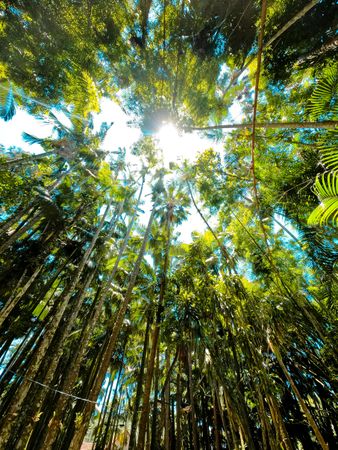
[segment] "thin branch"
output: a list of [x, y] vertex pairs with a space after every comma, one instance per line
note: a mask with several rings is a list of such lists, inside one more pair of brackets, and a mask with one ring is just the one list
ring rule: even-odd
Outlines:
[[[268, 42], [263, 45], [263, 51], [268, 47], [274, 42], [286, 31], [295, 23], [300, 19], [311, 9], [320, 1], [318, 0], [311, 0], [305, 7], [294, 16], [281, 28], [279, 30]], [[254, 60], [256, 56], [254, 54], [241, 69], [240, 71], [234, 73], [229, 84], [225, 90], [224, 96], [234, 84], [240, 76], [248, 67]]]

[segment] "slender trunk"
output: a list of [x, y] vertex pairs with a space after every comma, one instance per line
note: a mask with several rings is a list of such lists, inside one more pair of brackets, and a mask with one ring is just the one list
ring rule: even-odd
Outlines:
[[150, 429], [151, 433], [150, 435], [151, 439], [150, 446], [150, 450], [157, 450], [160, 445], [161, 439], [161, 431], [162, 431], [161, 427], [158, 427], [158, 398], [159, 394], [158, 392], [159, 388], [160, 366], [160, 357], [159, 344], [157, 350], [156, 360], [156, 364], [154, 376], [153, 402], [152, 418], [151, 427], [150, 426], [150, 420], [148, 421], [148, 425]]
[[116, 384], [112, 401], [111, 400], [111, 405], [107, 423], [105, 433], [103, 439], [103, 443], [105, 443], [107, 439], [111, 426], [111, 422], [114, 410], [115, 410], [115, 404], [117, 392], [119, 386], [120, 380], [122, 374], [122, 370], [123, 366], [121, 365], [119, 370]]
[[[127, 309], [132, 299], [132, 294], [141, 265], [148, 240], [155, 212], [155, 207], [153, 207], [145, 233], [140, 251], [130, 278], [126, 294], [117, 314], [115, 321], [107, 347], [100, 362], [95, 382], [89, 393], [89, 400], [94, 401], [97, 399], [112, 353], [115, 348], [117, 339], [120, 332]], [[69, 450], [78, 450], [80, 447], [84, 437], [91, 415], [93, 408], [93, 403], [87, 403], [84, 408], [81, 422], [79, 422], [69, 448]]]
[[213, 408], [213, 418], [214, 426], [215, 446], [215, 450], [221, 450], [221, 439], [219, 427], [218, 415], [217, 400], [216, 401], [215, 387], [212, 388]]
[[191, 349], [191, 345], [189, 342], [187, 345], [187, 350], [186, 354], [187, 354], [188, 381], [189, 397], [191, 408], [192, 435], [193, 437], [193, 446], [194, 450], [198, 450], [199, 449], [198, 444], [198, 433], [197, 428], [195, 408], [194, 397], [194, 392], [192, 374], [192, 370]]
[[30, 278], [22, 288], [19, 293], [12, 298], [13, 297], [11, 297], [0, 312], [0, 328], [4, 322], [18, 303], [28, 290], [35, 280], [39, 274], [43, 269], [43, 264], [39, 266], [38, 266]]
[[[135, 211], [129, 223], [122, 245], [120, 246], [118, 255], [111, 273], [107, 279], [96, 300], [93, 313], [90, 319], [84, 328], [79, 339], [80, 345], [72, 361], [61, 388], [66, 392], [70, 392], [72, 390], [80, 369], [81, 363], [87, 350], [87, 347], [93, 330], [98, 320], [107, 294], [115, 277], [119, 264], [127, 245], [136, 215], [137, 207], [139, 203], [143, 188], [144, 180], [143, 180]], [[65, 396], [61, 396], [57, 402], [54, 412], [54, 415], [49, 427], [45, 440], [45, 449], [48, 449], [54, 441], [57, 435], [61, 418], [68, 400]]]
[[17, 164], [22, 162], [24, 163], [28, 163], [33, 162], [39, 160], [56, 153], [56, 152], [57, 151], [53, 150], [51, 151], [45, 152], [41, 154], [32, 155], [22, 158], [9, 159], [1, 164], [0, 163], [0, 168], [2, 167], [6, 167]]
[[[112, 390], [113, 386], [113, 382], [111, 378], [112, 377], [112, 373], [110, 372], [108, 385], [105, 391], [104, 399], [103, 400], [100, 414], [93, 440], [94, 444], [93, 446], [93, 450], [99, 450], [100, 448], [103, 444], [104, 440], [103, 440], [101, 435], [106, 417], [108, 409], [108, 404], [109, 400]], [[111, 412], [113, 410], [112, 406], [111, 408]]]
[[[49, 386], [52, 381], [59, 362], [63, 354], [65, 342], [75, 322], [83, 302], [85, 296], [95, 274], [94, 270], [88, 277], [78, 295], [78, 297], [75, 301], [70, 314], [65, 325], [58, 336], [56, 336], [57, 340], [55, 344], [55, 348], [53, 348], [53, 342], [48, 352], [49, 362], [45, 375], [42, 381], [45, 385]], [[21, 431], [19, 444], [22, 443], [22, 448], [24, 448], [34, 426], [35, 422], [28, 420], [28, 422], [23, 430]], [[44, 389], [40, 389], [39, 393], [35, 397], [33, 401], [33, 407], [35, 415], [39, 413], [44, 399], [48, 392]]]
[[56, 313], [51, 319], [47, 326], [43, 336], [36, 348], [35, 353], [22, 383], [15, 396], [7, 414], [3, 417], [1, 426], [0, 447], [8, 441], [12, 428], [16, 424], [13, 420], [19, 412], [25, 400], [30, 388], [31, 384], [30, 380], [34, 378], [40, 367], [41, 362], [43, 361], [62, 318], [81, 276], [87, 262], [90, 256], [103, 227], [106, 215], [108, 213], [112, 199], [111, 199], [90, 244], [83, 257], [75, 275], [64, 296], [60, 301], [60, 305]]
[[34, 217], [23, 226], [18, 229], [6, 239], [6, 240], [0, 247], [0, 254], [4, 252], [6, 250], [20, 237], [35, 225], [42, 217], [42, 212], [38, 212]]
[[[304, 122], [260, 122], [256, 123], [255, 128], [272, 129], [281, 129], [285, 128], [292, 129], [334, 129], [338, 127], [338, 121], [334, 120], [325, 120], [327, 121], [311, 122], [310, 121]], [[252, 129], [252, 123], [241, 123], [239, 124], [228, 124], [216, 125], [201, 127], [184, 127], [183, 130], [188, 131], [208, 130], [217, 129]]]
[[328, 41], [323, 44], [320, 48], [309, 53], [303, 56], [297, 60], [295, 66], [299, 66], [305, 63], [309, 63], [314, 60], [326, 54], [326, 53], [336, 51], [338, 46], [338, 39], [337, 37], [333, 37]]
[[4, 222], [2, 224], [0, 228], [0, 235], [4, 234], [4, 233], [16, 223], [20, 221], [20, 220], [24, 215], [28, 214], [27, 218], [28, 217], [29, 217], [31, 211], [32, 205], [30, 204], [26, 207], [19, 207], [17, 211], [10, 217]]
[[119, 418], [121, 407], [121, 400], [123, 392], [124, 391], [121, 391], [118, 400], [118, 402], [116, 410], [117, 413], [114, 419], [112, 430], [112, 438], [109, 444], [109, 446], [108, 448], [113, 450], [116, 448], [115, 445], [117, 434], [119, 427], [118, 428], [119, 422]]
[[163, 304], [166, 291], [167, 275], [169, 267], [169, 254], [171, 242], [171, 228], [172, 212], [173, 205], [168, 205], [166, 226], [167, 224], [167, 235], [166, 246], [163, 269], [161, 278], [159, 300], [157, 310], [155, 327], [153, 331], [151, 352], [149, 356], [148, 364], [148, 368], [143, 399], [143, 405], [139, 425], [139, 433], [137, 446], [137, 450], [144, 450], [146, 429], [150, 408], [149, 400], [154, 369], [155, 357], [158, 345]]
[[[144, 450], [145, 440], [145, 436], [150, 413], [150, 394], [154, 371], [156, 355], [158, 347], [160, 329], [158, 321], [154, 326], [154, 329], [152, 335], [152, 344], [150, 353], [148, 359], [146, 377], [143, 399], [142, 409], [139, 424], [139, 430], [137, 446], [137, 450]], [[154, 410], [158, 407], [154, 404]], [[153, 446], [153, 439], [152, 444]]]
[[272, 419], [274, 423], [277, 435], [280, 434], [281, 438], [280, 440], [277, 440], [278, 444], [281, 443], [285, 450], [293, 450], [293, 446], [285, 426], [284, 421], [276, 400], [272, 395], [268, 395], [267, 400], [270, 408], [271, 414]]
[[143, 349], [140, 370], [138, 375], [137, 388], [135, 399], [134, 407], [131, 426], [129, 446], [128, 445], [128, 450], [133, 450], [136, 442], [136, 436], [137, 422], [138, 418], [141, 399], [144, 375], [145, 364], [149, 341], [149, 333], [151, 322], [151, 317], [148, 313]]
[[[274, 42], [285, 32], [295, 23], [299, 20], [311, 9], [320, 1], [318, 0], [312, 0], [306, 5], [281, 28], [263, 45], [263, 50], [270, 46]], [[249, 58], [249, 60], [243, 66], [243, 67], [232, 76], [229, 84], [223, 93], [224, 97], [229, 90], [237, 80], [254, 60], [256, 56], [254, 55]]]
[[179, 365], [177, 375], [177, 379], [176, 400], [176, 450], [181, 450], [182, 448], [182, 443], [181, 422], [182, 398], [181, 387], [181, 359], [179, 355]]
[[[165, 389], [164, 396], [164, 407], [165, 415], [164, 426], [165, 430], [164, 441], [164, 446], [165, 450], [170, 450], [170, 382], [171, 381], [169, 381]], [[166, 366], [167, 372], [169, 375], [169, 380], [170, 380], [170, 352], [167, 349], [166, 354]]]
[[268, 343], [271, 350], [274, 354], [278, 362], [294, 393], [307, 420], [323, 450], [329, 450], [328, 444], [325, 442], [324, 438], [321, 433], [309, 410], [301, 396], [299, 391], [297, 387], [283, 362], [280, 352], [276, 344], [272, 343], [269, 337], [268, 339]]
[[211, 450], [210, 443], [209, 433], [208, 416], [208, 410], [207, 406], [208, 404], [207, 399], [203, 394], [202, 407], [202, 418], [203, 434], [203, 438], [204, 444], [202, 447], [206, 450]]

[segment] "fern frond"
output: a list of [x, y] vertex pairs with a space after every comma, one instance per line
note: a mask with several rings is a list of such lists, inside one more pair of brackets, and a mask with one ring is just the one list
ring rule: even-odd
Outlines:
[[337, 128], [332, 130], [327, 130], [325, 134], [321, 140], [319, 149], [322, 156], [322, 161], [326, 166], [331, 168], [335, 170], [338, 169], [338, 132]]
[[311, 214], [308, 219], [308, 224], [313, 225], [317, 224], [322, 225], [332, 222], [335, 226], [338, 224], [338, 172], [330, 172], [317, 178], [315, 183], [314, 190], [319, 199], [321, 203]]
[[330, 118], [335, 118], [338, 114], [338, 63], [336, 63], [331, 66], [325, 68], [321, 77], [318, 81], [310, 99], [308, 106], [308, 110], [311, 120], [316, 120], [324, 115]]

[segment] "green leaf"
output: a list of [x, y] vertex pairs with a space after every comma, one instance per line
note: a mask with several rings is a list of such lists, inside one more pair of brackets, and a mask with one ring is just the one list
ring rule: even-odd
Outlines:
[[322, 225], [332, 222], [335, 225], [337, 225], [338, 215], [338, 179], [337, 172], [330, 172], [317, 178], [315, 184], [314, 189], [316, 194], [322, 203], [312, 212], [308, 219], [308, 224], [313, 225], [317, 224]]

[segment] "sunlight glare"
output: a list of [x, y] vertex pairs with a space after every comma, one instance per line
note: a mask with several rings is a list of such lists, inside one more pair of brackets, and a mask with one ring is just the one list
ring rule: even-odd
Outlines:
[[211, 147], [216, 147], [211, 141], [206, 138], [203, 138], [195, 133], [180, 133], [172, 123], [165, 123], [156, 135], [157, 142], [159, 147], [163, 152], [164, 163], [166, 166], [171, 162], [176, 162], [187, 159], [187, 160], [191, 161], [196, 158], [197, 153], [201, 152]]

